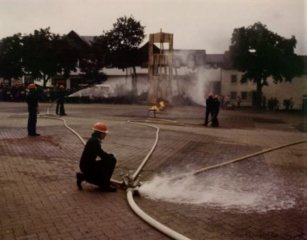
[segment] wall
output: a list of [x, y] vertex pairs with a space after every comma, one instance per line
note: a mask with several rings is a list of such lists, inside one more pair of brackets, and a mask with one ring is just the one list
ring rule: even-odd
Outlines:
[[[240, 81], [242, 74], [242, 73], [235, 70], [222, 70], [221, 79], [222, 79], [221, 84], [221, 95], [229, 97], [232, 104], [236, 105], [236, 97], [232, 98], [231, 99], [231, 94], [232, 92], [236, 93], [237, 96], [241, 96], [242, 92], [246, 92], [247, 95], [245, 100], [243, 97], [241, 100], [241, 106], [252, 106], [252, 99], [253, 91], [255, 91], [256, 87], [252, 82], [242, 83]], [[237, 76], [237, 81], [235, 82], [231, 82], [231, 76], [233, 75]]]
[[[280, 109], [284, 108], [283, 104], [283, 100], [288, 99], [292, 97], [294, 102], [293, 109], [301, 109], [302, 107], [303, 95], [307, 95], [307, 76], [306, 74], [300, 77], [296, 77], [290, 82], [285, 82], [274, 84], [272, 78], [268, 78], [268, 86], [264, 86], [262, 90], [264, 95], [267, 100], [272, 97], [273, 98], [277, 98], [280, 104]], [[252, 106], [252, 97], [253, 93], [256, 89], [256, 85], [250, 81], [246, 83], [241, 83], [240, 81], [242, 73], [235, 70], [222, 70], [221, 94], [225, 96], [230, 96], [232, 92], [236, 92], [238, 96], [243, 92], [247, 92], [247, 99], [242, 99], [241, 106]], [[237, 83], [231, 83], [231, 76], [236, 74], [237, 78]], [[236, 100], [232, 98], [231, 102], [235, 104]]]
[[302, 109], [303, 95], [307, 95], [307, 75], [302, 75], [304, 76], [294, 78], [291, 82], [284, 82], [276, 84], [273, 83], [272, 79], [268, 80], [269, 85], [264, 87], [263, 88], [263, 93], [267, 98], [267, 99], [271, 97], [275, 97], [279, 100], [281, 109], [282, 108], [284, 108], [283, 104], [283, 100], [288, 99], [292, 97], [294, 102], [294, 104], [293, 108], [296, 109]]

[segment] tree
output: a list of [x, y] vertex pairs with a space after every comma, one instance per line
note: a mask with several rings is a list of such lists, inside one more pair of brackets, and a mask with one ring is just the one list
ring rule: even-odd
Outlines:
[[22, 60], [21, 47], [22, 49], [21, 40], [21, 34], [16, 34], [12, 36], [2, 39], [0, 43], [0, 77], [2, 77], [5, 79], [11, 80], [11, 78], [19, 78], [23, 75], [21, 58]]
[[263, 86], [268, 85], [267, 78], [271, 75], [275, 83], [286, 81], [291, 81], [293, 77], [303, 74], [303, 60], [293, 52], [297, 42], [294, 36], [288, 39], [280, 36], [279, 35], [268, 30], [266, 26], [259, 22], [258, 22], [253, 25], [246, 28], [244, 27], [234, 29], [229, 50], [230, 58], [234, 68], [243, 72], [241, 82], [253, 81], [256, 85], [256, 106], [260, 108], [261, 106], [262, 90]]
[[91, 79], [91, 83], [97, 83], [106, 80], [106, 76], [105, 74], [100, 72], [101, 69], [106, 66], [109, 55], [108, 43], [106, 38], [104, 35], [100, 35], [102, 36], [97, 37], [96, 36], [89, 47], [88, 51], [84, 54], [82, 59], [80, 62], [80, 67], [83, 72], [85, 72], [86, 76], [87, 79]]
[[34, 31], [34, 34], [27, 35], [22, 37], [21, 34], [16, 34], [11, 37], [8, 37], [1, 40], [0, 45], [0, 77], [7, 79], [18, 78], [24, 75], [29, 75], [34, 79], [43, 79], [45, 87], [47, 81], [58, 73], [64, 75], [64, 77], [68, 77], [71, 70], [75, 70], [79, 57], [78, 52], [65, 36], [63, 37], [50, 33], [49, 28]]
[[79, 57], [78, 49], [75, 48], [70, 42], [69, 38], [66, 36], [61, 37], [57, 36], [56, 35], [52, 42], [52, 47], [54, 50], [56, 61], [57, 67], [57, 71], [59, 74], [63, 74], [64, 77], [67, 78], [69, 77], [71, 71], [76, 69]]
[[49, 79], [57, 74], [58, 70], [58, 60], [55, 49], [54, 44], [54, 40], [59, 38], [58, 36], [50, 32], [50, 27], [45, 29], [35, 30], [34, 33], [23, 37], [22, 41], [23, 43], [23, 62], [24, 70], [26, 74], [32, 76], [33, 79], [43, 79], [43, 86], [46, 87], [46, 84]]
[[135, 20], [132, 16], [128, 17], [124, 16], [117, 19], [116, 23], [113, 24], [113, 29], [105, 33], [105, 36], [110, 55], [110, 62], [112, 66], [122, 69], [132, 67], [133, 71], [132, 78], [132, 84], [134, 93], [136, 93], [136, 66], [140, 63], [138, 53], [138, 48], [145, 36], [144, 31], [145, 26], [142, 26], [140, 22]]

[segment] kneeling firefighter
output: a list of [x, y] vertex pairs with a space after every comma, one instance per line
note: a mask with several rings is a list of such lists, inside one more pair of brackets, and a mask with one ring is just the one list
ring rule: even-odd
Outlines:
[[[80, 191], [82, 188], [82, 180], [93, 184], [99, 186], [102, 191], [113, 192], [117, 190], [115, 186], [112, 186], [110, 180], [114, 170], [116, 163], [116, 159], [113, 154], [106, 153], [101, 147], [101, 142], [106, 136], [108, 132], [105, 124], [101, 122], [97, 122], [93, 127], [94, 133], [93, 131], [91, 138], [87, 142], [83, 151], [80, 161], [79, 166], [82, 173], [77, 173], [77, 185]], [[100, 156], [100, 161], [95, 159]]]

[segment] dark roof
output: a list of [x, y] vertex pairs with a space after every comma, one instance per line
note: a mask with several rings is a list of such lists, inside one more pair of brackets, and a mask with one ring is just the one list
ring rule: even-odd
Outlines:
[[[142, 67], [146, 67], [148, 66], [149, 50], [149, 42], [146, 42], [143, 46], [138, 49], [138, 56], [140, 59], [141, 65]], [[155, 45], [153, 45], [153, 52], [155, 53], [159, 53], [160, 51], [160, 49]]]
[[211, 64], [222, 64], [224, 60], [224, 54], [207, 54], [206, 57], [206, 63]]
[[88, 44], [91, 45], [95, 38], [95, 36], [80, 36], [80, 38]]
[[73, 44], [78, 47], [81, 48], [87, 48], [91, 45], [81, 37], [75, 32], [73, 31], [71, 31], [65, 36], [70, 39], [72, 43]]
[[[146, 56], [145, 60], [146, 59], [148, 59], [149, 47], [149, 42], [146, 42], [143, 46], [139, 48], [139, 52], [142, 53], [140, 54]], [[153, 52], [155, 53], [159, 53], [160, 50], [154, 43], [153, 48]]]
[[181, 50], [178, 49], [174, 50], [174, 57], [175, 65], [178, 66], [182, 66], [192, 64], [190, 63], [197, 65], [204, 65], [206, 60], [206, 51], [204, 50], [187, 50], [185, 49]]

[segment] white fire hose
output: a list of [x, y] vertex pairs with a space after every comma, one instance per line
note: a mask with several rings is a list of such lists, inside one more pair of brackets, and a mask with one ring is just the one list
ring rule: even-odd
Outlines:
[[178, 179], [186, 177], [193, 175], [196, 175], [200, 173], [218, 168], [231, 164], [250, 158], [266, 153], [294, 145], [305, 143], [307, 142], [307, 139], [302, 139], [304, 140], [297, 141], [290, 143], [281, 145], [263, 150], [257, 152], [252, 154], [247, 155], [237, 158], [218, 164], [207, 167], [201, 168], [197, 170], [193, 171], [189, 173], [183, 174], [175, 177], [170, 180], [173, 180]]
[[[151, 217], [138, 207], [133, 198], [133, 192], [136, 190], [133, 188], [128, 188], [127, 191], [127, 199], [130, 206], [133, 211], [142, 219], [150, 225], [161, 232], [173, 239], [180, 240], [188, 240], [190, 239], [186, 237], [162, 224]], [[131, 181], [135, 181], [143, 167], [144, 167], [147, 161], [156, 147], [158, 140], [159, 132], [159, 128], [154, 126], [148, 125], [150, 124], [134, 123], [136, 124], [144, 125], [145, 126], [152, 127], [156, 129], [156, 137], [154, 145], [144, 159], [139, 167], [132, 176], [127, 176], [129, 177]], [[66, 128], [67, 128], [71, 131], [80, 139], [83, 144], [85, 144], [85, 142], [83, 138], [73, 129], [68, 126], [65, 119], [56, 117], [53, 117], [45, 115], [40, 115], [40, 117], [58, 120], [62, 120]], [[119, 184], [123, 184], [124, 182], [125, 181], [114, 180], [116, 179], [111, 179], [111, 183], [112, 182]], [[131, 120], [130, 123], [133, 123]]]
[[[180, 240], [188, 240], [189, 238], [169, 228], [151, 217], [138, 207], [133, 198], [133, 193], [137, 190], [137, 186], [132, 188], [128, 185], [127, 194], [127, 199], [130, 206], [135, 213], [146, 222], [161, 232], [173, 239]], [[269, 152], [294, 145], [305, 143], [307, 142], [307, 138], [302, 140], [298, 141], [274, 147], [270, 148], [251, 154], [218, 164], [212, 166], [201, 168], [195, 171], [172, 178], [174, 179], [186, 177], [192, 175], [196, 175], [202, 172], [214, 169], [237, 162]], [[159, 128], [155, 126], [148, 124], [139, 122], [131, 121], [127, 121], [130, 123], [151, 127], [156, 129], [156, 138], [154, 143], [150, 151], [145, 157], [140, 165], [133, 175], [128, 177], [128, 184], [133, 185], [140, 173], [143, 168], [152, 154], [157, 144], [159, 135]], [[61, 118], [44, 116], [40, 115], [42, 117], [54, 119], [63, 121], [66, 128], [73, 132], [81, 141], [84, 145], [86, 143], [81, 136], [74, 130], [68, 126], [65, 119]], [[123, 181], [119, 181], [111, 178], [111, 181], [120, 184], [127, 183], [127, 182]]]

